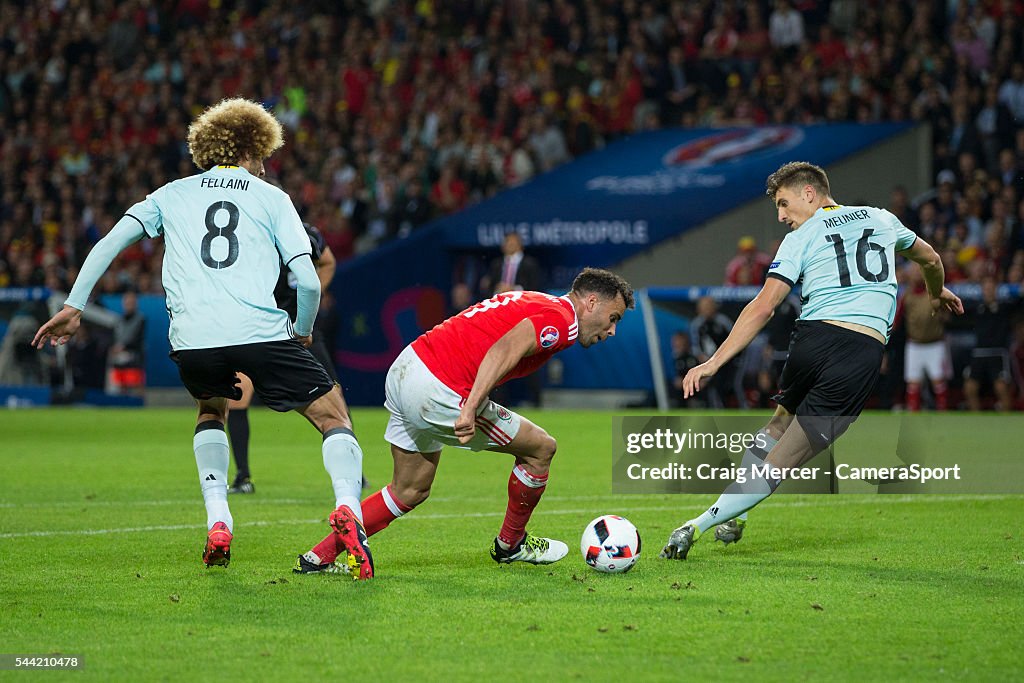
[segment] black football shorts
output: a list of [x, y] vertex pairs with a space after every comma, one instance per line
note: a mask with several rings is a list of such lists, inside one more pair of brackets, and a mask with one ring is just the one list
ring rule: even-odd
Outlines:
[[814, 446], [819, 450], [825, 448], [847, 430], [861, 413], [877, 382], [885, 348], [879, 341], [865, 334], [821, 321], [798, 321], [791, 340], [789, 354], [780, 379], [780, 392], [774, 399], [789, 412], [795, 415]]
[[335, 383], [322, 364], [298, 340], [284, 340], [215, 348], [174, 351], [170, 355], [177, 365], [182, 382], [193, 397], [200, 400], [222, 397], [236, 400], [242, 397], [235, 372], [244, 373], [252, 380], [256, 394], [265, 405], [276, 411], [283, 412], [309, 404], [332, 389]]

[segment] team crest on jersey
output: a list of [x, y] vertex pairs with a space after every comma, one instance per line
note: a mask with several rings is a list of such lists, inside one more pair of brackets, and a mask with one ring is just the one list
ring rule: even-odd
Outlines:
[[559, 339], [559, 334], [557, 329], [553, 326], [547, 326], [541, 330], [539, 337], [541, 348], [549, 348], [557, 343]]
[[499, 405], [497, 412], [498, 418], [504, 421], [510, 421], [512, 416], [511, 412], [505, 408]]

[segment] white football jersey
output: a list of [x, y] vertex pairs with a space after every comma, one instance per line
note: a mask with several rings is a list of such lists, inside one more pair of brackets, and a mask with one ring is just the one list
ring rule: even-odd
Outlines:
[[286, 312], [277, 307], [273, 293], [282, 265], [311, 252], [310, 242], [288, 194], [237, 166], [216, 166], [209, 171], [166, 184], [129, 209], [125, 214], [139, 221], [149, 237], [164, 236], [165, 248], [162, 273], [170, 324], [169, 339], [173, 350], [208, 348], [291, 339], [293, 325]]

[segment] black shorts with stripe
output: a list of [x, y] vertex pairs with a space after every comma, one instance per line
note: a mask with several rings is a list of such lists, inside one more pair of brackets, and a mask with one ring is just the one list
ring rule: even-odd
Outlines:
[[885, 347], [877, 340], [865, 334], [820, 321], [798, 321], [791, 340], [789, 355], [780, 378], [780, 392], [774, 399], [790, 413], [795, 414], [813, 444], [820, 450], [844, 433], [861, 413], [878, 379]]
[[335, 383], [339, 383], [337, 374], [333, 360], [325, 342], [322, 337], [317, 336], [317, 332], [315, 329], [313, 342], [309, 349], [312, 355], [318, 360]]
[[204, 400], [220, 397], [237, 400], [242, 397], [235, 372], [245, 373], [252, 381], [255, 393], [265, 405], [276, 411], [285, 412], [308, 404], [330, 391], [336, 384], [322, 364], [297, 340], [277, 341], [204, 349], [174, 351], [170, 355], [177, 365], [182, 382], [195, 399]]

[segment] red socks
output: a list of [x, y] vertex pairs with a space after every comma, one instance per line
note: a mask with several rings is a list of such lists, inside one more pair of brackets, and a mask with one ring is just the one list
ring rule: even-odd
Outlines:
[[335, 540], [335, 534], [332, 532], [325, 537], [322, 541], [312, 548], [312, 552], [316, 554], [319, 559], [321, 564], [329, 564], [337, 559], [338, 551]]
[[[525, 535], [525, 528], [546, 487], [548, 475], [533, 475], [520, 465], [515, 465], [508, 481], [508, 493], [509, 499], [505, 517], [498, 539], [513, 548]], [[395, 496], [390, 485], [362, 501], [363, 524], [368, 537], [384, 529], [393, 521], [413, 509]], [[335, 534], [331, 533], [312, 549], [323, 564], [335, 561], [339, 552], [335, 544]]]
[[948, 407], [948, 384], [944, 381], [937, 381], [932, 384], [935, 401], [935, 406], [937, 411], [946, 411]]
[[384, 529], [393, 521], [414, 508], [399, 500], [393, 493], [390, 485], [381, 490], [362, 501], [363, 522], [367, 536], [371, 536]]
[[916, 412], [920, 411], [921, 405], [921, 388], [919, 384], [913, 383], [908, 383], [906, 387], [906, 406], [908, 411], [912, 412]]
[[504, 521], [498, 536], [500, 541], [513, 547], [525, 536], [525, 528], [545, 489], [548, 478], [548, 474], [538, 476], [530, 473], [521, 465], [515, 465], [509, 478], [508, 493], [509, 500]]
[[[391, 492], [391, 487], [389, 486], [370, 496], [361, 503], [364, 527], [368, 537], [387, 527], [395, 519], [408, 512], [413, 508], [398, 500]], [[335, 534], [331, 532], [311, 550], [316, 554], [322, 564], [327, 564], [335, 561], [338, 554], [338, 549], [335, 542]]]
[[[935, 401], [935, 409], [938, 411], [946, 411], [948, 408], [948, 384], [944, 381], [939, 380], [932, 383], [932, 389]], [[906, 402], [907, 410], [913, 412], [918, 412], [921, 408], [921, 388], [920, 384], [914, 383], [908, 383], [906, 390]]]

